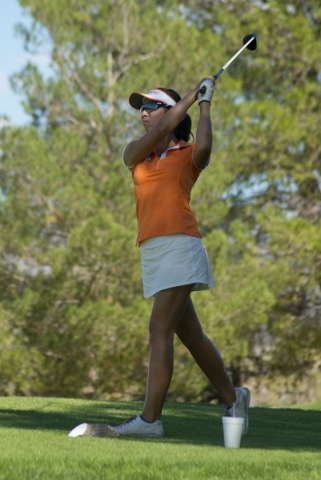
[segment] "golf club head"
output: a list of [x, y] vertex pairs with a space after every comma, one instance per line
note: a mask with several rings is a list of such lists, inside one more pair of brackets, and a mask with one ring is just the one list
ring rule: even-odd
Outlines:
[[243, 39], [243, 45], [244, 45], [253, 37], [254, 37], [254, 41], [253, 39], [246, 48], [250, 50], [256, 50], [256, 49], [258, 45], [259, 39], [257, 34], [247, 34]]

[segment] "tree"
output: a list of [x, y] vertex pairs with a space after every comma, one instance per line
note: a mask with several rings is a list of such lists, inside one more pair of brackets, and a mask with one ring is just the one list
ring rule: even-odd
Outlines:
[[[18, 375], [11, 390], [24, 393], [79, 395], [95, 380], [94, 395], [117, 391], [134, 376], [132, 365], [136, 365], [135, 383], [141, 385], [140, 367], [146, 375], [148, 305], [134, 299], [141, 290], [138, 256], [138, 250], [135, 246], [136, 225], [130, 176], [120, 161], [122, 149], [137, 129], [138, 122], [127, 106], [127, 97], [135, 76], [139, 90], [146, 88], [148, 82], [165, 82], [173, 74], [171, 64], [183, 53], [169, 48], [171, 38], [178, 33], [182, 46], [197, 45], [200, 33], [196, 27], [186, 28], [186, 22], [178, 16], [168, 17], [152, 1], [140, 2], [89, 2], [60, 0], [54, 5], [50, 2], [20, 2], [29, 8], [35, 20], [30, 32], [19, 26], [27, 49], [51, 48], [53, 76], [46, 80], [34, 65], [29, 64], [12, 79], [13, 88], [25, 95], [25, 107], [32, 117], [32, 127], [2, 130], [1, 185], [5, 200], [0, 207], [3, 233], [1, 240], [1, 256], [3, 323], [9, 327], [11, 351], [15, 352], [15, 344], [34, 353], [32, 373], [38, 378], [29, 389]], [[7, 393], [14, 375], [10, 368], [2, 388]], [[156, 17], [162, 38], [151, 27]], [[187, 63], [182, 69], [181, 79], [187, 70]], [[137, 355], [137, 343], [143, 346]], [[107, 366], [103, 356], [109, 354]], [[118, 357], [114, 351], [122, 349]]]
[[[46, 48], [50, 51], [53, 75], [48, 80], [30, 63], [12, 79], [13, 88], [24, 95], [25, 108], [32, 118], [31, 126], [1, 129], [0, 187], [4, 197], [0, 202], [0, 323], [4, 339], [0, 356], [4, 374], [0, 388], [3, 393], [82, 395], [102, 398], [118, 392], [143, 393], [148, 346], [147, 325], [150, 302], [141, 300], [139, 252], [135, 246], [136, 226], [131, 179], [121, 160], [122, 149], [140, 130], [138, 117], [128, 108], [127, 97], [135, 89], [141, 92], [153, 86], [171, 86], [182, 94], [209, 72], [214, 73], [238, 50], [244, 33], [257, 32], [261, 40], [257, 52], [244, 52], [218, 81], [213, 108], [215, 142], [211, 163], [195, 186], [192, 202], [213, 265], [218, 287], [212, 291], [193, 297], [208, 335], [217, 343], [236, 384], [257, 375], [286, 375], [300, 378], [320, 357], [320, 167], [320, 149], [317, 124], [320, 107], [319, 52], [320, 11], [316, 0], [283, 5], [273, 0], [267, 2], [214, 0], [210, 2], [135, 1], [68, 0], [21, 0], [21, 5], [28, 8], [35, 21], [31, 30], [19, 27], [28, 51]], [[177, 344], [177, 360], [172, 388], [176, 395], [197, 399], [213, 395], [182, 346]], [[190, 110], [194, 121], [197, 117], [197, 105]]]
[[[260, 34], [261, 42], [255, 54], [242, 56], [229, 67], [228, 78], [224, 77], [224, 83], [232, 94], [225, 92], [219, 97], [217, 115], [219, 119], [217, 155], [224, 162], [225, 184], [221, 189], [221, 215], [205, 216], [208, 230], [216, 226], [215, 220], [219, 218], [221, 228], [235, 241], [235, 231], [246, 230], [255, 240], [256, 248], [254, 254], [264, 272], [265, 284], [274, 299], [269, 309], [268, 322], [257, 327], [255, 347], [257, 351], [257, 341], [261, 336], [262, 344], [258, 355], [249, 349], [249, 355], [257, 366], [254, 370], [264, 372], [271, 368], [273, 372], [280, 371], [295, 378], [303, 377], [312, 365], [320, 359], [320, 301], [321, 297], [319, 269], [321, 245], [318, 241], [320, 226], [320, 204], [321, 196], [320, 167], [321, 153], [317, 119], [320, 108], [320, 59], [317, 46], [320, 42], [320, 9], [317, 1], [295, 2], [284, 5], [274, 1], [258, 2], [229, 2], [228, 9], [218, 9], [220, 2], [205, 2], [205, 8], [198, 10], [199, 2], [189, 2], [192, 17], [197, 13], [203, 28], [212, 28], [221, 32], [222, 42], [235, 45], [245, 32], [255, 31]], [[236, 249], [236, 256], [245, 260], [248, 251], [253, 252], [253, 243], [246, 241], [243, 245], [243, 253]], [[215, 175], [219, 176], [223, 166], [214, 163]], [[233, 101], [234, 119], [227, 111]], [[264, 336], [259, 334], [263, 327]]]

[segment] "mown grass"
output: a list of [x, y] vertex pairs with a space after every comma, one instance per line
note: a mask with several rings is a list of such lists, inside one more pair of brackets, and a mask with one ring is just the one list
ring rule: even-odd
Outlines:
[[70, 480], [94, 479], [141, 480], [149, 479], [184, 480], [212, 479], [217, 480], [305, 480], [321, 480], [321, 401], [299, 407], [275, 409], [250, 408], [250, 428], [238, 451], [223, 448], [221, 420], [222, 408], [210, 405], [190, 404], [167, 404], [163, 418], [166, 435], [163, 439], [105, 438], [68, 438], [68, 431], [81, 422], [105, 422], [113, 425], [119, 423], [129, 416], [140, 411], [143, 405], [133, 402], [104, 402], [54, 398], [1, 397], [0, 402], [0, 479], [45, 480], [57, 479]]

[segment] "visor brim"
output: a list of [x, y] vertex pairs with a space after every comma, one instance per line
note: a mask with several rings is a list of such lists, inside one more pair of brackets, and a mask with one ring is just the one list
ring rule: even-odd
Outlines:
[[[150, 96], [145, 94], [137, 93], [139, 92], [135, 92], [131, 94], [129, 98], [129, 104], [135, 109], [139, 111], [143, 104], [143, 100], [146, 99], [157, 102], [161, 101], [160, 100], [154, 96]], [[166, 105], [165, 102], [164, 105]]]

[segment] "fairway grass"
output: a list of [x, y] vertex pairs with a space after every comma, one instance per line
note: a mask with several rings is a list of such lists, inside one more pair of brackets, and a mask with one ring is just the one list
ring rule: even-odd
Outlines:
[[158, 439], [68, 437], [69, 430], [83, 422], [118, 424], [129, 416], [141, 412], [142, 404], [133, 402], [106, 402], [53, 398], [0, 397], [0, 480], [57, 480], [107, 479], [128, 480], [162, 479], [171, 480], [241, 480], [321, 480], [321, 401], [299, 407], [274, 409], [254, 407], [250, 409], [250, 426], [248, 434], [242, 439], [241, 449], [227, 449], [223, 447], [221, 416], [223, 411], [222, 407], [200, 404], [166, 404], [163, 419], [166, 437]]

